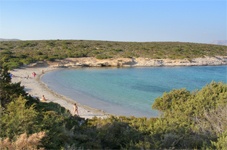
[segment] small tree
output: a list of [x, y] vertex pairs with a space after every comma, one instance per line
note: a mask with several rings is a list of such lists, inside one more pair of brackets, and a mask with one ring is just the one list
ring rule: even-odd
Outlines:
[[17, 98], [21, 95], [23, 96], [27, 96], [26, 92], [24, 91], [24, 87], [22, 86], [20, 86], [20, 82], [18, 83], [11, 83], [11, 79], [10, 74], [7, 67], [1, 67], [1, 64], [0, 66], [0, 101], [1, 107], [5, 108], [7, 104], [11, 102], [13, 99]]
[[23, 133], [32, 133], [33, 130], [34, 132], [36, 125], [36, 121], [38, 113], [34, 108], [34, 106], [26, 107], [26, 100], [21, 96], [14, 101], [13, 101], [8, 104], [4, 114], [1, 117], [0, 125], [1, 127], [0, 136], [3, 137], [9, 137], [10, 139], [14, 137]]

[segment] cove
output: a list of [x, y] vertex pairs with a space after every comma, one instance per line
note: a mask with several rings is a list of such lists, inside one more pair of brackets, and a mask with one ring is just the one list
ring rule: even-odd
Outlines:
[[159, 112], [150, 108], [157, 97], [162, 96], [163, 92], [168, 92], [174, 89], [186, 88], [187, 90], [194, 91], [199, 89], [213, 81], [226, 83], [227, 79], [227, 66], [197, 66], [195, 67], [160, 67], [138, 68], [91, 68], [69, 69], [61, 69], [51, 72], [46, 73], [41, 79], [49, 88], [58, 93], [74, 100], [84, 105], [105, 111], [107, 113], [117, 115], [141, 117], [155, 117], [159, 115]]

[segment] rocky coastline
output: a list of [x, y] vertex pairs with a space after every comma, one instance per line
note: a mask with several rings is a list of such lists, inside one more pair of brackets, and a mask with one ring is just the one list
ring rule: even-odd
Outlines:
[[167, 66], [171, 67], [178, 66], [208, 66], [223, 65], [227, 65], [227, 56], [217, 56], [213, 57], [208, 57], [189, 59], [160, 59], [140, 58], [119, 58], [101, 59], [97, 59], [93, 57], [73, 58], [67, 58], [62, 60], [48, 61], [39, 61], [35, 63], [27, 65], [26, 67], [46, 66], [50, 66], [56, 68], [63, 68], [84, 67], [156, 67]]

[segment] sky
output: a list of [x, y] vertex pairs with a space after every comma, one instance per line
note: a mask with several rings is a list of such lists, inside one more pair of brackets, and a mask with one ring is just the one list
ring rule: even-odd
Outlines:
[[120, 41], [144, 42], [163, 41], [177, 41], [184, 42], [209, 43], [215, 40], [227, 40], [227, 0], [82, 0], [0, 0], [0, 38], [10, 39], [14, 38], [24, 40], [54, 40], [58, 39], [89, 40]]

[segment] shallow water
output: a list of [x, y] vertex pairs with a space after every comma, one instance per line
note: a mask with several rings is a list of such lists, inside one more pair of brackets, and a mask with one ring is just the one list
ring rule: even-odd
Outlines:
[[140, 68], [93, 68], [71, 69], [63, 69], [47, 73], [40, 79], [47, 84], [49, 88], [60, 94], [64, 95], [75, 100], [80, 103], [91, 107], [99, 109], [111, 114], [120, 115], [142, 117], [149, 117], [158, 116], [158, 112], [150, 108], [156, 98], [160, 96], [165, 92], [169, 92], [173, 89], [185, 88], [191, 91], [201, 88], [212, 81], [220, 82], [221, 81], [227, 83], [227, 66], [201, 66], [199, 67], [162, 67]]

